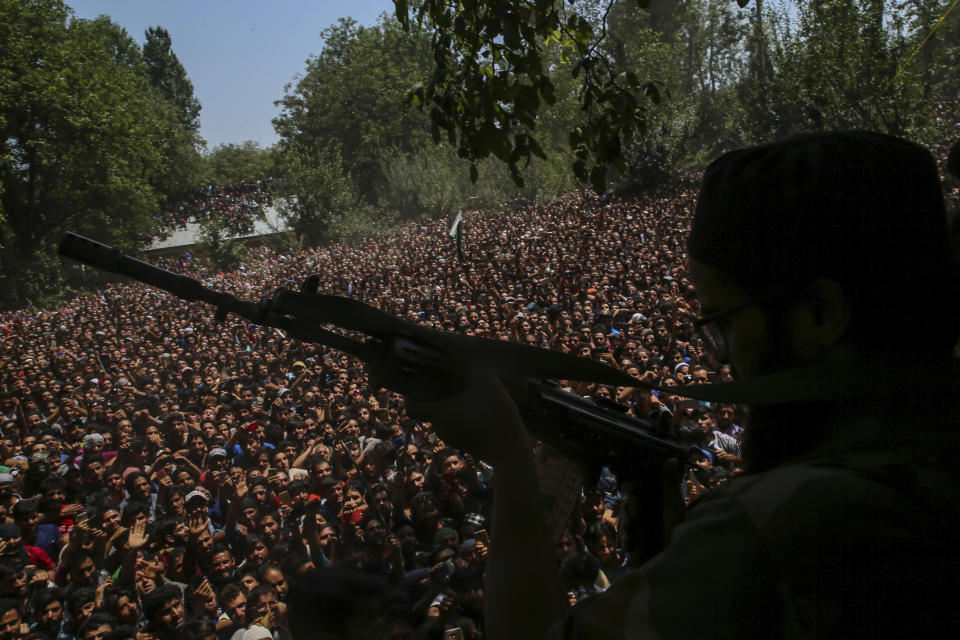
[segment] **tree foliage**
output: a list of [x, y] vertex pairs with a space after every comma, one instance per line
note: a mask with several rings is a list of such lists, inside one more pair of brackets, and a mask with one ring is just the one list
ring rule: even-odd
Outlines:
[[[431, 28], [434, 67], [425, 81], [411, 90], [411, 102], [429, 114], [435, 143], [444, 136], [462, 158], [475, 162], [492, 155], [506, 163], [516, 184], [523, 185], [519, 162], [546, 156], [535, 134], [541, 105], [552, 105], [557, 98], [547, 53], [552, 45], [560, 47], [562, 64], [570, 65], [574, 76], [581, 81], [577, 91], [582, 117], [567, 133], [573, 156], [572, 169], [577, 178], [603, 192], [608, 166], [622, 167], [622, 146], [645, 121], [644, 98], [658, 102], [660, 93], [655, 83], [643, 83], [632, 69], [620, 68], [599, 47], [605, 34], [597, 31], [597, 25], [563, 0], [465, 0], [453, 3], [442, 0], [424, 0], [411, 7], [407, 0], [395, 0], [396, 17], [407, 30], [414, 24]], [[639, 6], [647, 6], [650, 0], [633, 0]]]
[[[618, 185], [661, 180], [674, 169], [734, 145], [821, 128], [867, 127], [916, 138], [930, 126], [934, 106], [956, 98], [960, 49], [960, 11], [943, 22], [915, 59], [898, 72], [953, 0], [753, 0], [680, 0], [671, 3], [628, 0], [428, 0], [395, 0], [396, 16], [405, 28], [431, 28], [433, 64], [425, 79], [411, 89], [411, 101], [430, 116], [434, 138], [456, 146], [459, 155], [473, 162], [492, 154], [507, 164], [516, 177], [518, 163], [542, 153], [537, 135], [547, 121], [567, 126], [575, 176], [601, 190], [611, 168]], [[554, 100], [574, 93], [576, 108], [574, 119], [550, 115]], [[566, 70], [572, 71], [575, 82], [557, 90]]]
[[[821, 128], [872, 128], [925, 141], [938, 127], [937, 107], [956, 95], [957, 64], [957, 15], [943, 24], [915, 61], [896, 74], [952, 0], [815, 0], [754, 0], [685, 0], [647, 3], [634, 0], [424, 0], [408, 3], [397, 0], [395, 17], [364, 28], [346, 18], [323, 32], [322, 48], [281, 100], [282, 113], [274, 122], [280, 136], [279, 155], [294, 154], [279, 166], [294, 167], [323, 193], [351, 194], [317, 201], [357, 202], [353, 215], [442, 215], [473, 206], [495, 206], [520, 193], [532, 201], [579, 181], [600, 190], [609, 184], [624, 192], [656, 186], [684, 167], [699, 165], [727, 148]], [[313, 209], [303, 227], [317, 231], [342, 214]], [[324, 165], [307, 169], [309, 157]]]
[[230, 143], [218, 145], [205, 156], [203, 161], [204, 165], [202, 181], [210, 184], [221, 185], [246, 180], [258, 180], [276, 176], [277, 172], [276, 162], [273, 148], [265, 148], [253, 141], [249, 140], [239, 144]]
[[409, 88], [429, 67], [428, 43], [421, 32], [404, 33], [395, 22], [382, 21], [371, 27], [364, 27], [349, 19], [342, 19], [322, 32], [322, 50], [308, 60], [305, 72], [296, 84], [289, 86], [280, 102], [281, 114], [273, 123], [280, 137], [296, 148], [332, 144], [338, 146], [341, 165], [351, 175], [357, 191], [369, 203], [376, 204], [385, 181], [381, 171], [380, 156], [384, 149], [397, 149], [408, 152], [421, 147], [427, 140], [422, 116], [403, 109], [404, 95]]
[[177, 109], [182, 123], [185, 127], [198, 132], [200, 124], [199, 116], [201, 108], [199, 101], [194, 96], [193, 86], [188, 77], [185, 69], [173, 51], [171, 38], [169, 32], [161, 26], [148, 28], [145, 34], [146, 38], [143, 48], [143, 57], [151, 84], [161, 92]]
[[72, 229], [133, 251], [138, 250], [164, 195], [184, 190], [190, 169], [188, 159], [197, 156], [195, 133], [185, 130], [175, 107], [148, 82], [137, 47], [123, 29], [104, 18], [93, 20], [71, 20], [71, 11], [59, 0], [25, 0], [6, 4], [0, 15], [0, 198], [5, 223], [0, 231], [0, 268], [6, 279], [2, 304], [44, 301], [64, 287], [63, 275], [50, 268], [53, 247], [64, 230]]
[[384, 154], [382, 165], [387, 184], [385, 190], [391, 211], [406, 219], [422, 216], [434, 218], [448, 216], [464, 208], [495, 208], [518, 194], [531, 201], [544, 200], [573, 185], [568, 172], [562, 163], [552, 163], [536, 159], [523, 170], [524, 188], [518, 192], [506, 165], [492, 157], [475, 164], [478, 180], [471, 181], [467, 165], [451, 147], [442, 144], [438, 146], [426, 145], [412, 153], [393, 152]]
[[[910, 56], [924, 40], [935, 22], [922, 16], [943, 16], [950, 2], [886, 2], [882, 0], [821, 0], [784, 7], [770, 7], [750, 13], [754, 43], [748, 53], [751, 63], [738, 87], [742, 141], [764, 140], [803, 131], [861, 128], [877, 130], [931, 144], [930, 127], [935, 122], [937, 109], [957, 98], [957, 85], [945, 86], [940, 75], [953, 73], [942, 63], [944, 54], [955, 54], [960, 50], [940, 39], [949, 35], [960, 36], [960, 15], [954, 15], [921, 49], [921, 55], [910, 62]], [[762, 53], [763, 63], [755, 61]]]
[[[449, 144], [437, 148], [432, 142], [429, 117], [404, 106], [410, 87], [431, 68], [429, 33], [415, 28], [405, 32], [396, 21], [384, 16], [375, 26], [363, 27], [346, 18], [322, 32], [322, 50], [308, 61], [305, 72], [278, 103], [283, 110], [274, 123], [281, 140], [277, 146], [278, 166], [284, 178], [286, 190], [298, 200], [286, 206], [293, 224], [311, 244], [321, 239], [368, 236], [394, 218], [442, 215], [463, 207], [500, 204], [518, 192], [503, 164], [477, 162], [474, 169], [483, 180], [475, 184], [470, 181], [470, 162], [461, 158]], [[529, 197], [572, 184], [552, 164], [539, 161], [521, 171], [529, 184], [523, 191]], [[541, 143], [548, 148], [556, 146], [550, 139]]]
[[200, 222], [200, 231], [197, 246], [197, 252], [200, 257], [208, 259], [213, 266], [222, 270], [231, 270], [237, 267], [249, 253], [246, 246], [236, 240], [236, 233], [229, 227], [223, 224], [215, 218], [208, 218]]
[[198, 101], [165, 29], [151, 28], [142, 47], [108, 17], [72, 21], [69, 8], [60, 0], [18, 0], [0, 10], [0, 268], [7, 281], [2, 302], [43, 299], [67, 285], [47, 254], [62, 230], [71, 227], [135, 252], [150, 229], [160, 205], [199, 185], [277, 176], [289, 197], [282, 209], [303, 242], [371, 236], [399, 218], [449, 214], [461, 208], [496, 206], [521, 195], [534, 202], [578, 183], [627, 191], [655, 186], [683, 167], [700, 165], [725, 149], [806, 131], [843, 128], [874, 128], [928, 144], [943, 143], [946, 126], [960, 120], [960, 9], [940, 21], [955, 0], [753, 0], [686, 0], [650, 2], [631, 0], [396, 0], [395, 14], [366, 27], [345, 18], [322, 32], [320, 48], [278, 102], [282, 112], [274, 122], [281, 141], [271, 150], [250, 143], [221, 145], [202, 157], [198, 152]]
[[359, 196], [349, 173], [345, 171], [343, 160], [339, 148], [334, 144], [298, 144], [292, 141], [281, 141], [280, 167], [284, 180], [283, 197], [279, 201], [279, 211], [287, 221], [290, 229], [304, 242], [311, 245], [330, 240], [349, 239], [364, 235], [364, 231], [375, 229], [371, 207]]

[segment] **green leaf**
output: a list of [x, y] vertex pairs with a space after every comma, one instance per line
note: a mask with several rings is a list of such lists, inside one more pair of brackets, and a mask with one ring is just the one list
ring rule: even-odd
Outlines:
[[535, 87], [528, 85], [520, 85], [518, 89], [518, 94], [515, 103], [516, 107], [524, 114], [535, 114], [540, 106], [540, 100], [539, 95]]
[[504, 43], [509, 49], [520, 49], [521, 45], [521, 38], [519, 28], [516, 22], [511, 20], [509, 16], [505, 21], [501, 23], [502, 32]]
[[603, 165], [596, 165], [590, 173], [590, 181], [592, 187], [597, 194], [602, 194], [605, 192], [606, 182], [606, 167]]
[[395, 15], [404, 30], [409, 30], [409, 19], [408, 0], [394, 0], [395, 10]]
[[655, 83], [651, 82], [643, 85], [642, 90], [645, 96], [646, 96], [655, 104], [659, 104], [661, 99], [661, 95], [659, 90]]
[[545, 161], [547, 160], [547, 156], [539, 143], [535, 140], [531, 138], [529, 147], [530, 153]]

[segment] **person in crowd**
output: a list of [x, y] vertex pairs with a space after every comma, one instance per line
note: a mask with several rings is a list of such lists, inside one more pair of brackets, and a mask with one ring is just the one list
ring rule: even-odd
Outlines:
[[30, 625], [31, 631], [51, 640], [58, 638], [64, 618], [65, 606], [65, 600], [61, 591], [57, 588], [43, 587], [36, 592], [31, 598], [30, 609], [34, 622]]
[[143, 597], [143, 606], [144, 616], [147, 622], [143, 631], [153, 636], [158, 640], [174, 640], [186, 622], [182, 593], [178, 587], [171, 585], [161, 585]]
[[22, 622], [21, 610], [19, 605], [16, 600], [4, 597], [0, 597], [0, 640], [17, 640], [27, 633]]

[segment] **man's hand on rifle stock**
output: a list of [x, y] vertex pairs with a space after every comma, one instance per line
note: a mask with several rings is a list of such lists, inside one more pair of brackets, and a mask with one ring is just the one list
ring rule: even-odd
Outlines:
[[476, 367], [471, 372], [470, 383], [457, 395], [443, 401], [428, 401], [408, 396], [407, 404], [409, 412], [417, 418], [430, 421], [444, 442], [494, 464], [502, 453], [513, 445], [527, 446], [527, 433], [517, 407], [492, 369]]

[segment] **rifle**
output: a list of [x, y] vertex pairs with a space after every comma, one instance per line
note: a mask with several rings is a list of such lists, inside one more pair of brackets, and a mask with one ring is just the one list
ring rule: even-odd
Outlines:
[[[664, 409], [643, 417], [626, 416], [626, 407], [613, 402], [601, 403], [564, 391], [549, 379], [570, 379], [624, 386], [641, 386], [637, 380], [616, 369], [594, 361], [531, 346], [438, 331], [411, 323], [353, 299], [317, 293], [319, 277], [309, 276], [298, 293], [280, 286], [271, 297], [254, 302], [206, 287], [200, 281], [141, 261], [105, 244], [68, 232], [61, 241], [58, 253], [85, 264], [160, 288], [188, 301], [201, 301], [216, 307], [215, 319], [221, 323], [230, 312], [258, 325], [277, 327], [300, 341], [319, 343], [355, 356], [366, 364], [373, 385], [423, 397], [450, 397], [469, 383], [467, 368], [456, 363], [486, 363], [500, 373], [531, 433], [580, 465], [595, 479], [604, 466], [612, 469], [622, 484], [632, 485], [641, 513], [630, 536], [635, 545], [634, 558], [640, 560], [653, 556], [663, 545], [660, 517], [662, 493], [661, 468], [667, 459], [674, 458], [686, 466], [686, 449], [669, 434], [672, 416]], [[327, 325], [368, 336], [362, 341], [323, 327]]]

